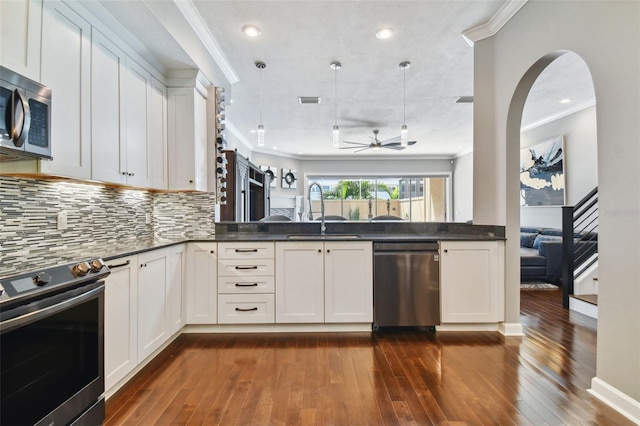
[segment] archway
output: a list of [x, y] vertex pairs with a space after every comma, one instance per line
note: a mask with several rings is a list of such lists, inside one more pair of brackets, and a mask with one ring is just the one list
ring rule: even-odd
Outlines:
[[[558, 282], [561, 272], [559, 259], [544, 259], [545, 250], [538, 247], [538, 240], [558, 238], [553, 244], [561, 254], [562, 205], [574, 205], [597, 186], [597, 145], [595, 93], [591, 74], [587, 65], [581, 57], [574, 52], [558, 51], [544, 56], [529, 68], [519, 83], [510, 104], [507, 121], [507, 150], [512, 152], [506, 156], [513, 159], [516, 149], [522, 154], [518, 162], [520, 181], [531, 180], [518, 188], [519, 216], [518, 224], [521, 228], [521, 282]], [[515, 197], [509, 191], [507, 200], [510, 210]], [[553, 172], [531, 177], [536, 172], [553, 168]], [[597, 280], [589, 289], [597, 293]], [[544, 149], [552, 146], [553, 150], [545, 154]], [[542, 236], [536, 233], [541, 231], [548, 235]], [[538, 160], [546, 163], [541, 166], [537, 164]], [[509, 168], [517, 167], [509, 161]], [[510, 186], [512, 181], [507, 177]]]

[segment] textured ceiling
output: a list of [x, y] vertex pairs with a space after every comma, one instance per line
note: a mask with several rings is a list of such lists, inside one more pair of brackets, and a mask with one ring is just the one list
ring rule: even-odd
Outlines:
[[[487, 22], [504, 4], [504, 0], [450, 1], [427, 0], [419, 1], [312, 1], [308, 0], [282, 1], [273, 0], [249, 1], [191, 0], [239, 79], [227, 93], [227, 119], [235, 132], [227, 132], [229, 140], [240, 139], [251, 145], [257, 145], [255, 130], [262, 116], [266, 137], [266, 147], [256, 147], [256, 151], [306, 157], [311, 156], [385, 157], [400, 156], [454, 156], [472, 149], [472, 104], [455, 104], [456, 97], [473, 95], [473, 48], [468, 46], [460, 34], [465, 30]], [[565, 55], [553, 63], [537, 82], [528, 100], [523, 119], [523, 126], [560, 113], [560, 108], [572, 108], [580, 100], [593, 98], [593, 89], [584, 63], [575, 55]], [[188, 66], [190, 61], [176, 43], [138, 2], [105, 0], [101, 4], [111, 13], [155, 55], [170, 68]], [[341, 140], [368, 143], [373, 129], [380, 129], [380, 140], [398, 136], [403, 122], [403, 72], [398, 66], [401, 61], [411, 61], [411, 67], [406, 70], [406, 119], [410, 139], [419, 142], [403, 151], [380, 150], [357, 153], [332, 147], [331, 131], [336, 117], [341, 130]], [[252, 39], [241, 33], [241, 26], [252, 23], [262, 29], [262, 36]], [[377, 40], [374, 35], [377, 29], [387, 25], [395, 29], [395, 36], [388, 40]], [[319, 105], [298, 104], [298, 96], [316, 96], [322, 98]], [[330, 67], [331, 61], [341, 61], [342, 69], [337, 72], [337, 99], [335, 95], [336, 74]], [[574, 99], [572, 105], [560, 105], [557, 100], [567, 97]], [[258, 59], [268, 65], [260, 72], [254, 64]]]

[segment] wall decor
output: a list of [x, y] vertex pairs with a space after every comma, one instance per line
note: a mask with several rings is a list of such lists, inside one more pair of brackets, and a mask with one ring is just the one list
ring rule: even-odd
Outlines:
[[281, 169], [282, 183], [282, 188], [287, 189], [297, 189], [297, 180], [296, 171], [291, 169], [285, 169]]
[[520, 206], [561, 206], [565, 204], [564, 151], [564, 136], [556, 136], [520, 150]]
[[266, 166], [260, 165], [260, 169], [265, 172], [265, 178], [269, 179], [270, 185], [268, 186], [276, 188], [277, 184], [277, 175], [278, 177], [277, 167], [273, 166]]

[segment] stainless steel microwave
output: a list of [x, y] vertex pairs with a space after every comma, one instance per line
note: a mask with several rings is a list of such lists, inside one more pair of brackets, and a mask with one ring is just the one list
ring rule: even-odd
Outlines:
[[41, 158], [52, 159], [51, 150], [51, 90], [44, 86], [4, 67], [0, 66], [0, 161], [10, 161], [28, 158]]

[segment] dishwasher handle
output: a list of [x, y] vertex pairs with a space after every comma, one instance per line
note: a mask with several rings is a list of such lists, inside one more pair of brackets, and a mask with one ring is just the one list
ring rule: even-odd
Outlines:
[[422, 252], [439, 252], [439, 245], [437, 242], [427, 243], [397, 242], [399, 243], [374, 243], [374, 254], [394, 252], [405, 252], [409, 251]]

